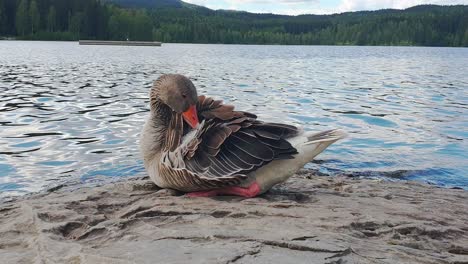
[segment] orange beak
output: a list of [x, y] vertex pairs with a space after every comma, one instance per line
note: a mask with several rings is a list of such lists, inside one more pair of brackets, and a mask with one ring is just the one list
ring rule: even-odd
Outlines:
[[184, 119], [192, 128], [196, 128], [199, 123], [197, 112], [196, 105], [191, 105], [188, 110], [184, 112], [183, 113], [182, 115]]

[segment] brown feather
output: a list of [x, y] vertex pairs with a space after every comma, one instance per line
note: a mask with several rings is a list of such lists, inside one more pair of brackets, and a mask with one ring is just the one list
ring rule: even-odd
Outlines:
[[182, 138], [183, 128], [183, 120], [181, 115], [174, 112], [173, 111], [172, 115], [167, 132], [165, 144], [166, 144], [165, 149], [171, 151], [169, 152], [173, 152], [180, 144], [181, 138]]
[[[195, 191], [206, 190], [228, 186], [238, 185], [247, 178], [248, 173], [282, 156], [294, 154], [296, 150], [286, 141], [284, 137], [295, 133], [295, 128], [286, 125], [265, 123], [257, 120], [255, 115], [247, 112], [235, 111], [233, 105], [224, 105], [221, 100], [215, 100], [201, 94], [198, 98], [197, 109], [201, 125], [191, 140], [184, 146], [184, 151], [179, 158], [168, 155], [163, 160], [159, 170], [161, 176], [168, 185], [175, 189], [183, 191]], [[181, 114], [173, 112], [167, 130], [165, 148], [166, 154], [176, 151], [180, 145], [184, 134], [188, 133], [190, 129], [184, 130], [184, 122]]]

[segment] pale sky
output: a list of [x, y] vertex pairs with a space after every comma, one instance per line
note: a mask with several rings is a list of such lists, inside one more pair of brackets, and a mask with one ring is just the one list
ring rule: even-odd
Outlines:
[[257, 13], [269, 13], [295, 15], [302, 14], [326, 14], [339, 13], [351, 11], [372, 10], [388, 8], [402, 9], [416, 5], [425, 4], [452, 5], [461, 4], [468, 5], [468, 0], [381, 0], [331, 0], [327, 1], [323, 0], [183, 0], [186, 2], [203, 6], [213, 9], [226, 9], [247, 11]]

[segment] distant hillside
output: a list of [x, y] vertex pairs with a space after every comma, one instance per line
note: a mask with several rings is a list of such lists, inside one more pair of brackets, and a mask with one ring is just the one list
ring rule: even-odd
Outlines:
[[124, 8], [145, 8], [149, 9], [162, 8], [196, 8], [207, 9], [207, 8], [200, 6], [188, 3], [178, 0], [104, 0], [108, 2]]
[[204, 7], [188, 4], [179, 0], [9, 0], [0, 0], [0, 36], [15, 36], [22, 39], [65, 40], [88, 39], [121, 40], [156, 40], [166, 42], [199, 43], [276, 44], [315, 45], [408, 45], [431, 46], [468, 46], [468, 5], [451, 6], [423, 5], [402, 10], [388, 9], [374, 11], [365, 11], [328, 15], [308, 15], [292, 16], [269, 14], [256, 14], [242, 11], [212, 10]]
[[110, 2], [122, 7], [127, 8], [155, 8], [168, 7], [181, 8], [185, 5], [182, 1], [178, 0], [107, 0], [105, 1]]

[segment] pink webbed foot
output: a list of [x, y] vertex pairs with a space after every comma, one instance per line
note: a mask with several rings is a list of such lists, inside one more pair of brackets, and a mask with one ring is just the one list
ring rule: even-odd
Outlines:
[[257, 196], [260, 192], [260, 188], [257, 182], [252, 183], [249, 187], [245, 188], [234, 186], [236, 187], [226, 187], [218, 189], [208, 191], [204, 191], [187, 193], [188, 198], [189, 197], [210, 197], [224, 195], [230, 195], [239, 196], [243, 197], [250, 198]]

